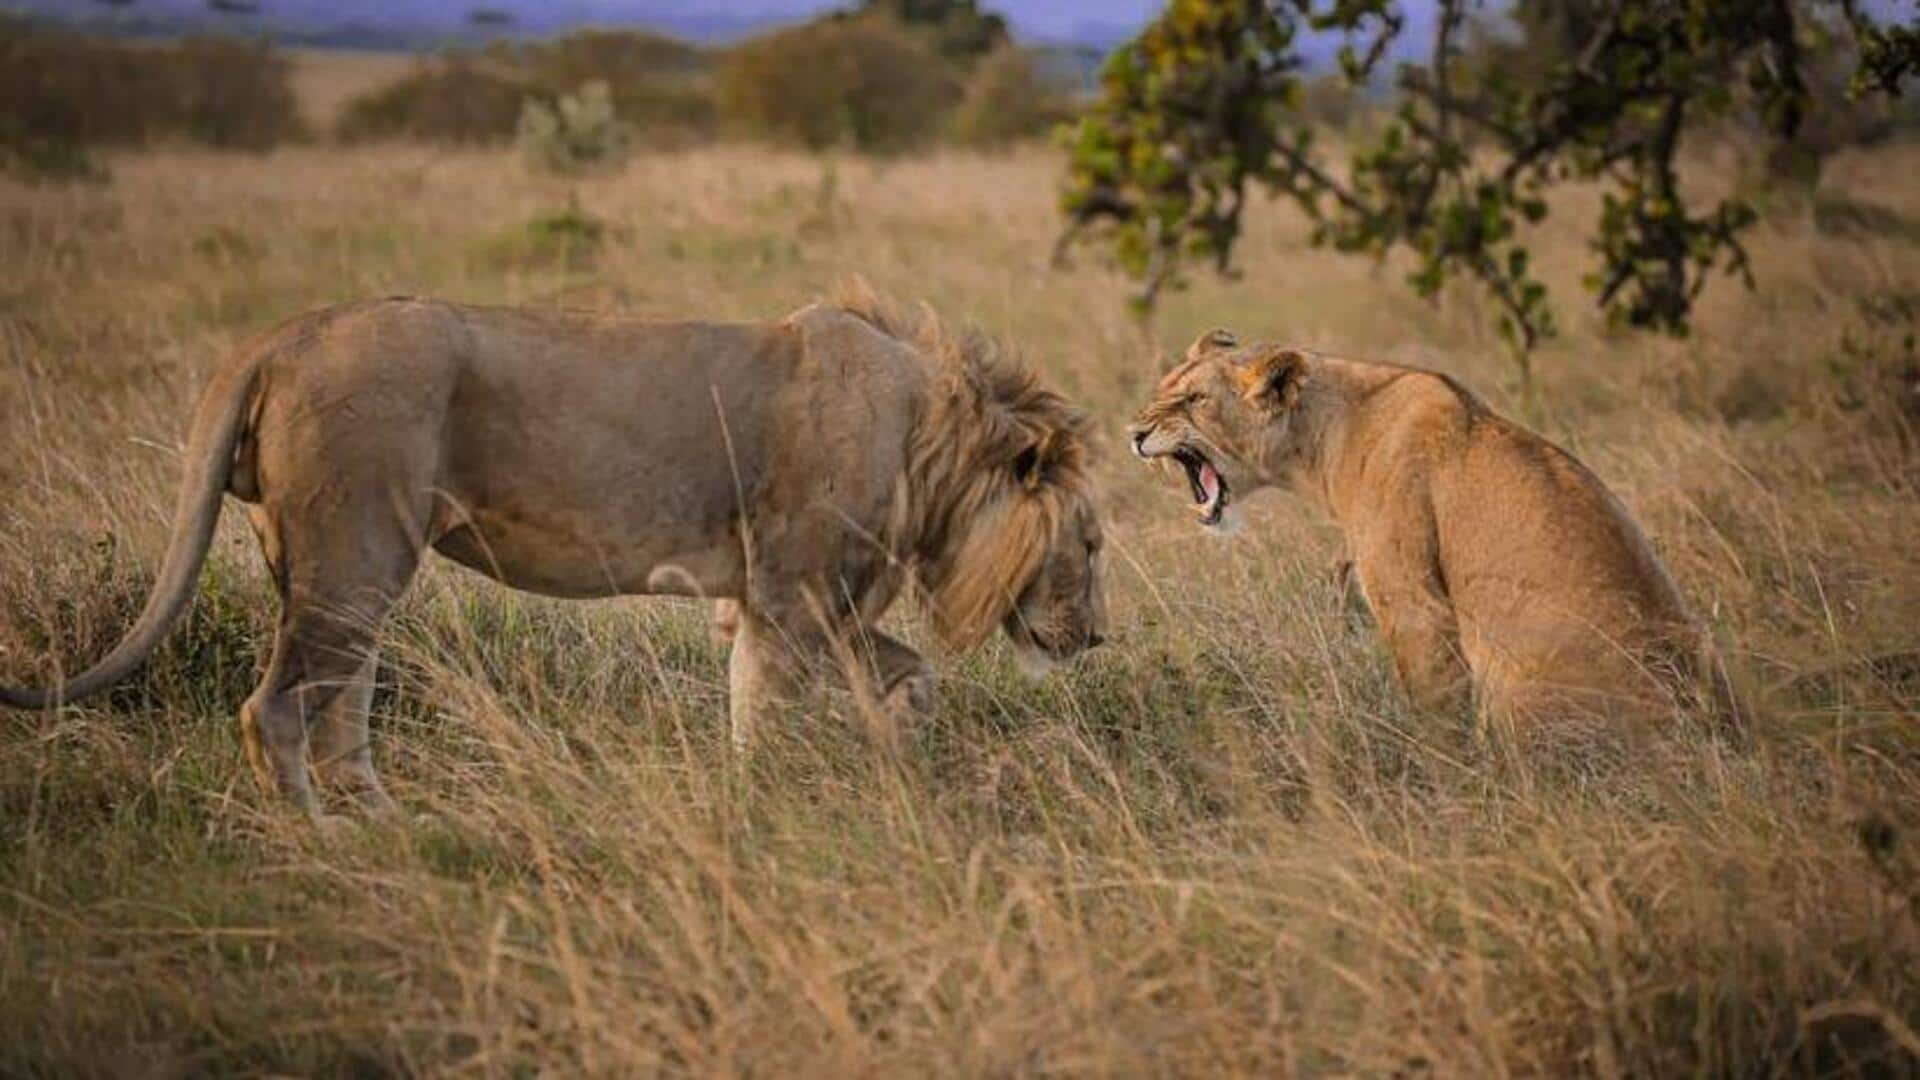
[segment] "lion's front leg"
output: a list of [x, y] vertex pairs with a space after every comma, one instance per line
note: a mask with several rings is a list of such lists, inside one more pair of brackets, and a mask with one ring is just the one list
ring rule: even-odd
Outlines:
[[869, 631], [866, 636], [871, 655], [876, 685], [880, 692], [882, 707], [896, 724], [911, 723], [932, 712], [936, 699], [932, 669], [919, 652], [880, 631]]
[[796, 625], [776, 623], [740, 605], [737, 610], [729, 670], [731, 734], [736, 751], [747, 751], [754, 743], [765, 718], [805, 688], [814, 676], [823, 675], [850, 683], [858, 681], [875, 697], [882, 711], [895, 727], [907, 726], [932, 710], [935, 697], [931, 666], [914, 649], [881, 632], [869, 629], [856, 634], [815, 629], [814, 621], [802, 619]]
[[799, 658], [772, 624], [736, 605], [729, 662], [729, 712], [732, 744], [737, 752], [747, 752], [755, 741], [764, 718], [791, 696], [801, 674]]
[[715, 644], [729, 647], [734, 641], [739, 629], [742, 608], [739, 601], [732, 599], [716, 600], [709, 627], [711, 637]]

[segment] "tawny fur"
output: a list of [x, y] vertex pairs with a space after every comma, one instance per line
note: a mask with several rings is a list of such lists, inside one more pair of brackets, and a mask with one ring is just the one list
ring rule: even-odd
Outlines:
[[[908, 490], [915, 494], [903, 532], [934, 539], [942, 556], [922, 564], [935, 627], [948, 644], [962, 649], [976, 645], [1005, 618], [1011, 588], [1032, 580], [1046, 554], [1058, 546], [1064, 529], [1084, 546], [1091, 522], [1083, 414], [1047, 388], [999, 342], [976, 332], [954, 333], [925, 306], [911, 311], [888, 302], [857, 281], [835, 295], [834, 306], [862, 317], [890, 337], [909, 342], [933, 363], [923, 419], [917, 428], [909, 451]], [[1025, 479], [1006, 469], [982, 469], [980, 462], [1008, 460], [1029, 449], [1042, 460], [1044, 474]]]
[[1243, 347], [1223, 330], [1196, 339], [1181, 364], [1167, 374], [1131, 429], [1137, 452], [1152, 458], [1198, 451], [1217, 470], [1232, 498], [1269, 486], [1293, 491], [1324, 510], [1343, 530], [1356, 577], [1409, 695], [1423, 705], [1443, 704], [1471, 690], [1490, 717], [1520, 723], [1551, 717], [1645, 715], [1666, 711], [1704, 692], [1724, 712], [1738, 708], [1711, 648], [1652, 548], [1620, 503], [1591, 471], [1561, 449], [1494, 412], [1453, 380], [1436, 373], [1264, 344]]
[[[378, 626], [429, 548], [515, 588], [564, 597], [675, 593], [723, 600], [735, 742], [745, 745], [760, 717], [809, 675], [837, 672], [865, 680], [890, 707], [925, 708], [931, 675], [922, 657], [874, 626], [905, 585], [925, 589], [941, 634], [959, 648], [976, 644], [999, 623], [1022, 649], [1062, 658], [1098, 641], [1104, 617], [1097, 572], [1098, 527], [1084, 471], [1081, 417], [989, 338], [951, 333], [927, 312], [910, 317], [856, 285], [842, 298], [761, 323], [665, 322], [591, 313], [476, 307], [405, 298], [342, 305], [298, 317], [244, 346], [207, 387], [192, 425], [176, 529], [148, 607], [120, 646], [93, 668], [49, 692], [0, 688], [0, 702], [25, 708], [78, 699], [122, 677], [153, 648], [190, 596], [226, 492], [245, 502], [284, 606], [268, 672], [242, 712], [243, 739], [260, 780], [310, 813], [319, 812], [307, 765], [375, 807], [388, 805], [367, 749], [366, 713]], [[860, 656], [865, 671], [844, 672], [845, 657]]]

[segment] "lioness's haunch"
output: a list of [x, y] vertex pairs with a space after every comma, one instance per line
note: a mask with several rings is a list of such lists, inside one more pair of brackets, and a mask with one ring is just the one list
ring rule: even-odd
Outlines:
[[723, 599], [733, 607], [730, 715], [736, 744], [746, 744], [759, 717], [803, 676], [852, 667], [888, 708], [924, 708], [932, 689], [923, 658], [874, 626], [905, 584], [923, 587], [939, 636], [959, 649], [976, 645], [999, 624], [1022, 652], [1062, 660], [1097, 642], [1104, 629], [1097, 519], [1089, 496], [1080, 415], [986, 338], [948, 334], [929, 314], [904, 316], [864, 292], [763, 323], [670, 322], [393, 299], [342, 305], [296, 318], [247, 345], [208, 385], [191, 425], [176, 523], [154, 591], [131, 633], [96, 666], [48, 692], [0, 688], [0, 701], [28, 709], [81, 698], [125, 675], [151, 651], [191, 595], [226, 492], [244, 501], [283, 605], [267, 673], [241, 711], [243, 741], [260, 780], [310, 813], [319, 812], [307, 766], [375, 808], [390, 805], [372, 765], [366, 728], [377, 629], [428, 548], [514, 587], [564, 597], [670, 593]]
[[1470, 687], [1489, 714], [1505, 720], [1532, 720], [1578, 712], [1642, 714], [1705, 691], [1719, 710], [1738, 712], [1730, 686], [1667, 572], [1617, 499], [1579, 461], [1533, 433], [1495, 414], [1451, 378], [1427, 371], [1337, 358], [1269, 344], [1242, 345], [1227, 331], [1215, 330], [1196, 340], [1131, 427], [1132, 448], [1142, 457], [1173, 462], [1183, 473], [1202, 525], [1230, 524], [1235, 499], [1267, 486], [1291, 490], [1323, 509], [1343, 529], [1356, 576], [1406, 688], [1419, 704], [1439, 703]]

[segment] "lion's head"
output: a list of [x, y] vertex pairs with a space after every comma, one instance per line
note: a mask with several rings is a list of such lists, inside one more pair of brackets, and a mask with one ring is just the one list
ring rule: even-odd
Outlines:
[[1300, 414], [1313, 358], [1300, 350], [1265, 344], [1242, 347], [1230, 332], [1216, 329], [1200, 336], [1187, 350], [1184, 360], [1160, 381], [1154, 400], [1138, 414], [1129, 432], [1132, 449], [1142, 458], [1171, 460], [1183, 469], [1202, 525], [1230, 528], [1235, 497], [1268, 486], [1285, 486], [1295, 467], [1310, 450], [1312, 435]]
[[1027, 666], [1043, 668], [1100, 643], [1107, 629], [1102, 579], [1102, 533], [1088, 469], [1085, 418], [994, 340], [983, 335], [950, 333], [930, 312], [905, 313], [857, 286], [837, 302], [894, 336], [911, 342], [929, 363], [929, 396], [916, 433], [908, 483], [917, 572], [938, 634], [951, 648], [971, 648], [1000, 625]]
[[[1015, 458], [1014, 471], [1022, 489], [1005, 503], [1011, 510], [1010, 518], [1026, 518], [1042, 542], [1024, 546], [1040, 552], [1033, 572], [1008, 574], [1008, 583], [1024, 581], [1016, 592], [1009, 588], [1001, 590], [1015, 599], [1000, 622], [1028, 670], [1040, 671], [1102, 641], [1106, 627], [1103, 583], [1103, 537], [1096, 510], [1084, 492], [1084, 478], [1064, 476], [1068, 466], [1057, 444], [1079, 436], [1054, 433], [1047, 437], [1054, 445], [1041, 444]], [[1060, 489], [1048, 494], [1043, 489], [1051, 483]]]

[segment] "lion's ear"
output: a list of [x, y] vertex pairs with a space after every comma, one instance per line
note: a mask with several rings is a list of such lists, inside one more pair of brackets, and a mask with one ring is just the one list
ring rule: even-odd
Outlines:
[[1185, 358], [1190, 362], [1210, 352], [1236, 348], [1239, 344], [1239, 338], [1232, 332], [1223, 328], [1214, 328], [1199, 335], [1186, 351]]
[[1274, 348], [1261, 353], [1248, 362], [1241, 376], [1242, 393], [1247, 399], [1277, 410], [1289, 409], [1297, 402], [1304, 377], [1307, 358], [1303, 352], [1289, 348]]
[[1013, 460], [1012, 466], [1016, 480], [1028, 491], [1038, 490], [1046, 481], [1050, 473], [1063, 457], [1066, 441], [1059, 430], [1050, 430], [1017, 452]]

